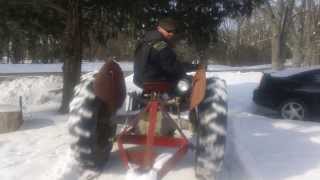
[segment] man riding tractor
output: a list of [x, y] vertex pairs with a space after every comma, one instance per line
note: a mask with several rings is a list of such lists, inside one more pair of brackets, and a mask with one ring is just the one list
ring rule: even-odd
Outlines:
[[135, 51], [134, 62], [134, 83], [142, 88], [144, 82], [157, 81], [163, 81], [175, 84], [184, 76], [187, 71], [194, 71], [199, 66], [194, 64], [184, 63], [178, 60], [174, 49], [174, 43], [172, 40], [175, 34], [176, 28], [176, 23], [173, 19], [169, 18], [165, 18], [160, 20], [156, 30], [148, 32], [138, 44]]
[[[180, 80], [186, 77], [186, 72], [194, 71], [199, 68], [203, 68], [203, 66], [189, 63], [184, 63], [178, 60], [176, 53], [174, 49], [175, 43], [174, 45], [173, 39], [175, 35], [176, 29], [176, 23], [174, 19], [170, 18], [165, 18], [160, 20], [156, 29], [156, 30], [148, 32], [145, 35], [138, 43], [135, 51], [134, 58], [134, 71], [133, 82], [138, 86], [143, 89], [145, 83], [155, 82], [159, 83], [163, 82], [168, 84], [170, 88], [166, 95], [172, 96], [177, 95], [175, 89], [176, 86], [179, 81]], [[170, 129], [166, 129], [166, 130], [170, 132]], [[165, 127], [170, 128], [170, 125]], [[146, 114], [143, 115], [147, 118]]]
[[[222, 168], [226, 135], [227, 111], [227, 97], [225, 81], [215, 77], [206, 78], [203, 66], [179, 62], [177, 58], [172, 40], [177, 25], [171, 17], [160, 20], [156, 30], [147, 33], [137, 46], [134, 59], [134, 83], [142, 89], [142, 93], [129, 93], [131, 100], [127, 101], [128, 107], [124, 127], [134, 127], [132, 131], [125, 132], [131, 135], [140, 134], [147, 134], [150, 129], [143, 121], [149, 121], [148, 116], [156, 116], [161, 123], [156, 125], [158, 129], [156, 134], [160, 136], [174, 136], [176, 129], [185, 137], [175, 122], [167, 121], [173, 116], [180, 118], [180, 112], [188, 112], [188, 119], [192, 122], [195, 142], [189, 145], [195, 152], [195, 160], [194, 164], [196, 176], [200, 179], [214, 179]], [[93, 168], [102, 167], [107, 161], [115, 139], [118, 138], [119, 149], [122, 159], [128, 160], [128, 153], [124, 153], [120, 140], [123, 133], [116, 134], [117, 124], [124, 123], [118, 111], [123, 103], [126, 96], [126, 86], [120, 66], [115, 61], [109, 61], [96, 73], [91, 73], [83, 76], [81, 82], [75, 89], [74, 98], [70, 105], [69, 133], [77, 139], [72, 143], [71, 148], [79, 161], [84, 168]], [[196, 70], [196, 74], [192, 77], [186, 75], [186, 72]], [[157, 104], [154, 109], [149, 111], [149, 104]], [[131, 123], [127, 123], [127, 119], [133, 119]], [[146, 155], [152, 157], [149, 151]], [[152, 138], [147, 137], [147, 142]], [[141, 118], [145, 120], [135, 121]], [[133, 113], [140, 110], [138, 114]], [[134, 118], [130, 117], [134, 114]]]

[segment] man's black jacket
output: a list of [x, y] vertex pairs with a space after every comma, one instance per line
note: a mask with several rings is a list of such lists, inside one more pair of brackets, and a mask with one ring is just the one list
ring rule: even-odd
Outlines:
[[188, 71], [194, 70], [196, 68], [194, 64], [183, 63], [177, 60], [176, 54], [168, 42], [167, 43], [158, 31], [151, 31], [146, 34], [142, 40], [138, 44], [135, 51], [134, 62], [134, 83], [140, 87], [143, 87], [143, 82], [158, 81], [164, 81], [174, 83], [176, 82]]

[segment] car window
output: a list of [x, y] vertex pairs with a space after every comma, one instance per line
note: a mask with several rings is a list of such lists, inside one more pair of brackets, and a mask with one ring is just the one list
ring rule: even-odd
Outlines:
[[292, 80], [293, 79], [299, 82], [308, 84], [311, 83], [320, 83], [320, 71], [313, 71], [305, 73], [304, 73], [297, 75], [293, 76]]
[[320, 83], [320, 71], [314, 71], [312, 72], [308, 75], [306, 80], [313, 83]]
[[317, 83], [320, 83], [320, 73], [316, 74], [315, 74], [313, 78], [313, 81]]

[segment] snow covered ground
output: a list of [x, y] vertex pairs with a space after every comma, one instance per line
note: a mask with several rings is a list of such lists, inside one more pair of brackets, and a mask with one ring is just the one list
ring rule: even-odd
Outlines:
[[[0, 74], [3, 73], [26, 73], [45, 72], [62, 72], [62, 65], [61, 63], [59, 64], [14, 64], [16, 65], [8, 64], [0, 64]], [[98, 70], [103, 64], [103, 62], [97, 62], [93, 63], [82, 63], [82, 72], [90, 72], [96, 70]], [[132, 70], [133, 66], [132, 63], [126, 62], [121, 62], [121, 67], [123, 71], [128, 71]]]
[[[229, 97], [228, 132], [226, 154], [224, 171], [221, 175], [221, 179], [228, 180], [316, 180], [320, 179], [320, 123], [281, 120], [271, 113], [253, 104], [252, 100], [252, 91], [257, 87], [262, 74], [258, 72], [251, 72], [243, 73], [235, 71], [223, 72], [207, 73], [208, 76], [214, 75], [227, 80]], [[67, 131], [66, 122], [68, 117], [57, 113], [61, 96], [52, 90], [61, 88], [62, 84], [61, 76], [47, 76], [45, 77], [23, 77], [13, 80], [0, 82], [0, 104], [10, 104], [17, 105], [19, 96], [23, 96], [25, 122], [19, 131], [0, 135], [0, 180], [54, 180], [67, 166], [69, 156], [68, 147], [70, 140]], [[114, 150], [107, 165], [98, 180], [111, 179], [121, 180], [125, 178], [125, 171], [122, 167], [116, 150]], [[168, 180], [182, 178], [189, 180], [195, 179], [192, 165], [193, 155], [190, 151], [188, 156], [172, 171], [163, 179]], [[35, 67], [28, 65], [25, 69], [17, 72], [31, 72], [38, 69], [45, 71], [55, 68], [48, 65]], [[0, 65], [0, 71], [9, 73], [16, 69], [15, 65]], [[129, 77], [127, 81], [129, 87], [134, 88]], [[89, 63], [87, 67], [101, 67]], [[90, 71], [95, 68], [89, 70], [84, 68], [83, 71]], [[130, 65], [123, 65], [130, 68]], [[57, 72], [57, 69], [51, 71]]]
[[[52, 72], [62, 72], [62, 64], [31, 64], [33, 65], [27, 64], [14, 64], [16, 65], [8, 64], [1, 64], [0, 67], [0, 74], [21, 73], [38, 73], [45, 72], [43, 73]], [[235, 67], [220, 65], [209, 65], [208, 70], [209, 71], [252, 71], [256, 70], [257, 71], [262, 70], [271, 69], [271, 65], [262, 65], [247, 67]], [[90, 72], [99, 69], [103, 64], [103, 62], [95, 62], [93, 63], [82, 63], [82, 72]], [[133, 68], [133, 64], [129, 62], [121, 62], [120, 64], [123, 71], [131, 71]]]

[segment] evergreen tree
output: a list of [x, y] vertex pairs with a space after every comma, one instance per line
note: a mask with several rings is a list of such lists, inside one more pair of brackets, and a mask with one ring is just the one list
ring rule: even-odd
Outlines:
[[[57, 40], [61, 40], [63, 49], [63, 68], [64, 76], [63, 99], [61, 109], [62, 112], [67, 112], [69, 103], [73, 93], [74, 86], [79, 82], [83, 47], [89, 38], [89, 34], [93, 34], [94, 38], [101, 43], [105, 43], [111, 38], [117, 36], [118, 32], [127, 33], [136, 37], [145, 31], [154, 28], [159, 18], [166, 16], [172, 16], [181, 22], [180, 27], [180, 31], [186, 33], [190, 41], [193, 42], [199, 53], [200, 58], [203, 59], [203, 52], [208, 46], [209, 42], [216, 39], [217, 33], [217, 29], [223, 18], [227, 16], [236, 16], [250, 13], [256, 2], [259, 2], [263, 0], [204, 0], [200, 1], [188, 0], [168, 0], [164, 1], [154, 0], [119, 0], [115, 1], [87, 0], [86, 1], [76, 0], [0, 0], [0, 15], [5, 13], [5, 16], [0, 16], [7, 22], [13, 21], [18, 25], [18, 29], [22, 29], [29, 34], [37, 34], [44, 35], [30, 38], [31, 44], [35, 44], [35, 39], [41, 38], [43, 43], [43, 37], [47, 38], [50, 36]], [[7, 29], [12, 27], [4, 25]]]

